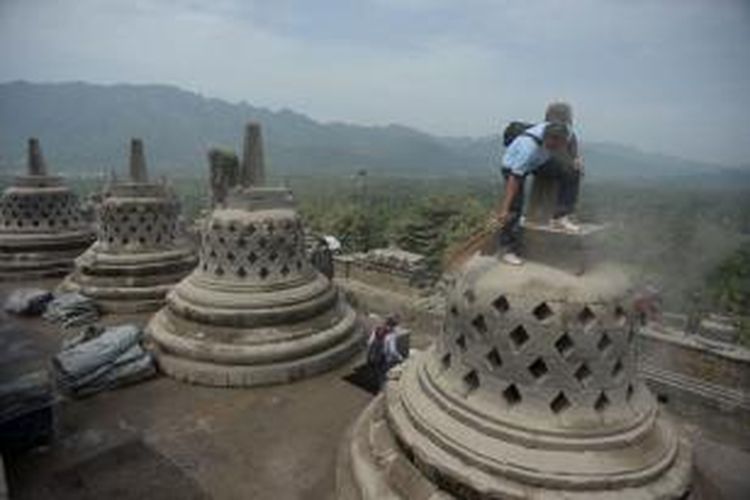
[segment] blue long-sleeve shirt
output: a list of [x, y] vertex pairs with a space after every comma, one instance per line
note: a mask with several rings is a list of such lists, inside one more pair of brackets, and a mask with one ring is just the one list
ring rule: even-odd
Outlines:
[[550, 159], [550, 153], [543, 147], [542, 142], [544, 132], [547, 122], [542, 122], [528, 129], [516, 137], [506, 149], [502, 159], [502, 168], [508, 170], [513, 174], [519, 176], [525, 176], [533, 172]]

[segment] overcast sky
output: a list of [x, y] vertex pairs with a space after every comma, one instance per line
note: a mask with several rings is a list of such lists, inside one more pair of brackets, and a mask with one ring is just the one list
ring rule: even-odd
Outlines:
[[399, 123], [443, 135], [483, 135], [495, 132], [509, 119], [540, 119], [547, 100], [563, 98], [574, 104], [583, 139], [626, 143], [648, 150], [725, 163], [750, 163], [750, 0], [513, 0], [127, 0], [0, 0], [0, 80], [170, 83], [209, 96], [277, 109], [290, 108], [320, 120], [373, 124]]

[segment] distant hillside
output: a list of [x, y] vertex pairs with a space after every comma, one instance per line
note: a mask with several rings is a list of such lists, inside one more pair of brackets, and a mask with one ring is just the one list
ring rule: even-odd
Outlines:
[[[5, 171], [23, 166], [25, 141], [30, 135], [39, 137], [49, 162], [58, 171], [91, 173], [123, 168], [126, 162], [126, 147], [130, 137], [141, 137], [145, 141], [149, 163], [154, 169], [186, 174], [206, 171], [206, 151], [211, 147], [222, 146], [237, 150], [241, 142], [242, 127], [250, 119], [263, 123], [269, 168], [274, 176], [307, 173], [350, 174], [360, 169], [381, 173], [415, 175], [487, 175], [498, 155], [498, 137], [454, 138], [436, 137], [404, 126], [369, 127], [338, 123], [321, 123], [287, 109], [276, 112], [242, 103], [233, 104], [169, 86], [153, 85], [118, 85], [106, 86], [81, 83], [39, 84], [13, 82], [0, 85], [0, 165]], [[658, 177], [666, 175], [694, 175], [706, 173], [712, 166], [663, 156], [646, 154], [623, 146], [607, 144], [588, 144], [585, 151], [593, 177]]]

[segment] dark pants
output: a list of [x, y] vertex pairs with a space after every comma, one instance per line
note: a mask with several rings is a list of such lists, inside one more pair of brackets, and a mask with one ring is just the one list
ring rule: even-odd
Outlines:
[[[521, 177], [517, 176], [519, 183], [519, 188], [514, 198], [511, 203], [505, 223], [500, 232], [500, 246], [509, 252], [519, 253], [521, 249], [521, 236], [522, 232], [521, 219], [523, 212], [525, 200], [525, 176]], [[507, 184], [510, 175], [509, 171], [503, 170], [503, 176]]]
[[556, 218], [566, 216], [571, 214], [575, 211], [578, 200], [580, 187], [580, 172], [570, 167], [566, 167], [553, 160], [552, 160], [540, 168], [550, 167], [548, 172], [540, 171], [540, 175], [555, 175], [558, 179], [558, 188], [557, 207], [554, 217]]
[[[554, 217], [566, 216], [574, 212], [578, 199], [580, 184], [580, 173], [572, 168], [559, 161], [552, 159], [540, 167], [534, 175], [547, 175], [556, 177], [558, 181], [558, 187], [557, 206]], [[507, 220], [500, 233], [500, 246], [506, 251], [517, 253], [521, 252], [521, 239], [522, 231], [521, 222], [525, 201], [525, 177], [518, 177], [520, 184], [517, 193], [511, 203]], [[503, 169], [503, 176], [507, 184], [510, 172]]]

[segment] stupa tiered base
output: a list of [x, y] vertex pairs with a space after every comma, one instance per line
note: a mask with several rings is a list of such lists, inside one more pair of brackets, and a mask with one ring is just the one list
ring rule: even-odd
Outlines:
[[88, 223], [83, 217], [77, 197], [63, 182], [60, 177], [47, 175], [38, 141], [32, 138], [29, 142], [29, 175], [17, 176], [10, 187], [5, 190], [0, 200], [0, 280], [17, 280], [59, 276], [69, 273], [73, 266], [73, 260], [89, 246], [95, 237]]
[[664, 416], [646, 386], [637, 378], [632, 346], [633, 334], [623, 301], [627, 282], [617, 269], [601, 265], [581, 277], [531, 262], [519, 268], [504, 265], [491, 258], [475, 259], [450, 294], [446, 325], [435, 344], [390, 373], [385, 393], [374, 400], [356, 422], [341, 451], [337, 480], [339, 499], [485, 499], [679, 499], [688, 493], [692, 469], [690, 446]]
[[78, 230], [64, 233], [52, 234], [14, 234], [6, 233], [0, 234], [0, 280], [14, 281], [63, 276], [71, 271], [75, 258], [91, 243], [93, 236], [92, 232], [88, 230]]
[[[170, 295], [167, 307], [158, 313], [149, 325], [151, 335], [156, 344], [160, 368], [171, 377], [193, 383], [215, 386], [249, 386], [285, 383], [333, 369], [347, 360], [362, 346], [362, 338], [357, 329], [356, 313], [339, 297], [338, 293], [322, 275], [293, 293], [246, 291], [240, 287], [230, 290], [193, 275]], [[248, 326], [283, 321], [284, 325]], [[248, 300], [237, 300], [247, 293]]]
[[186, 241], [182, 248], [167, 251], [139, 252], [131, 254], [111, 254], [104, 252], [95, 244], [76, 260], [76, 273], [65, 280], [61, 286], [61, 290], [78, 292], [95, 300], [102, 311], [120, 313], [153, 311], [158, 309], [164, 304], [167, 293], [195, 266], [196, 258]]

